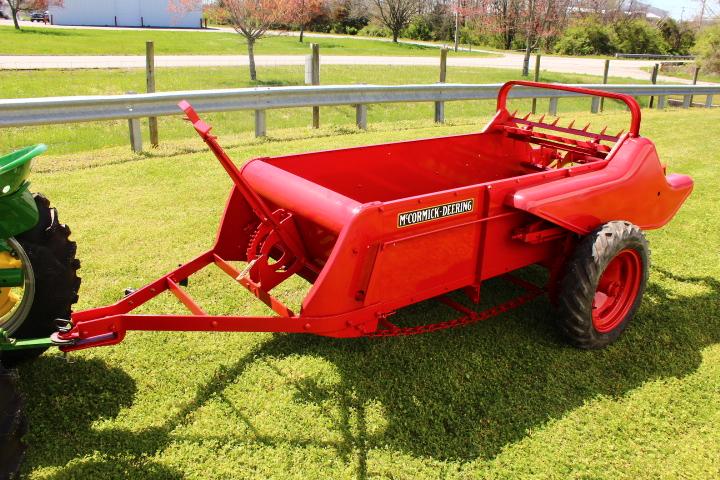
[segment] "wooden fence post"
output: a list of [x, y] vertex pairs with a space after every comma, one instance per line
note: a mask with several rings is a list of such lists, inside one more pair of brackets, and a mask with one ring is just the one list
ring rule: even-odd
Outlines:
[[[448, 51], [445, 47], [440, 50], [440, 68], [439, 83], [446, 83], [447, 69], [447, 55]], [[444, 102], [437, 101], [439, 102], [435, 102], [435, 110], [434, 119], [435, 123], [444, 123]]]
[[[155, 93], [156, 89], [155, 82], [155, 66], [154, 43], [155, 42], [149, 41], [146, 44], [146, 79], [147, 93]], [[156, 117], [149, 117], [149, 129], [151, 145], [156, 148], [159, 144], [158, 122]]]
[[[656, 63], [653, 68], [653, 70], [651, 76], [651, 82], [654, 86], [657, 82], [657, 78], [660, 66], [660, 65]], [[649, 108], [653, 108], [654, 104], [654, 96], [651, 95], [650, 98], [649, 104]]]
[[[700, 68], [700, 66], [696, 66], [695, 69], [693, 77], [693, 85], [695, 85], [697, 84]], [[691, 94], [690, 99], [690, 106], [692, 106], [693, 102], [693, 97]]]
[[[541, 54], [538, 53], [536, 56], [534, 76], [534, 81], [538, 83], [540, 76], [540, 66]], [[531, 110], [532, 114], [536, 114], [537, 102], [537, 98], [533, 98], [532, 101], [532, 105]]]
[[[608, 82], [608, 77], [610, 64], [610, 60], [606, 58], [604, 66], [603, 80], [603, 84], [607, 84]], [[604, 109], [604, 97], [601, 97], [600, 101], [599, 109], [601, 113]]]
[[[320, 67], [319, 44], [311, 43], [311, 85], [320, 85]], [[320, 110], [318, 106], [313, 106], [312, 123], [313, 128], [316, 129], [320, 127]]]

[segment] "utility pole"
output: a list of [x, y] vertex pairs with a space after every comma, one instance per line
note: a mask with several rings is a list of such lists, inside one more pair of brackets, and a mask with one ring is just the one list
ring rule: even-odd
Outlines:
[[459, 33], [459, 20], [460, 16], [459, 12], [460, 6], [460, 0], [457, 0], [456, 4], [455, 15], [455, 21], [454, 44], [454, 51], [458, 53]]
[[704, 16], [706, 8], [706, 0], [702, 0], [702, 4], [701, 9], [699, 20], [699, 28], [701, 29], [703, 25]]

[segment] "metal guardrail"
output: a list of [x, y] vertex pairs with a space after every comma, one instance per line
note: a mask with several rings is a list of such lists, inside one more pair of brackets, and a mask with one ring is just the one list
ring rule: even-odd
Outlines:
[[666, 60], [694, 60], [696, 56], [690, 55], [679, 55], [657, 54], [628, 54], [616, 53], [615, 58], [639, 59]]
[[[353, 105], [358, 109], [358, 127], [365, 128], [367, 104], [418, 102], [439, 102], [469, 100], [495, 100], [502, 84], [431, 84], [427, 85], [352, 85], [275, 87], [190, 91], [181, 91], [141, 94], [5, 99], [0, 99], [0, 127], [10, 127], [126, 119], [134, 119], [182, 114], [176, 103], [186, 99], [200, 112], [214, 112], [252, 110], [256, 111], [256, 133], [264, 134], [265, 110], [272, 109], [322, 106]], [[585, 84], [577, 86], [605, 91], [629, 94], [635, 96], [659, 96], [658, 108], [664, 108], [666, 95], [684, 96], [684, 106], [689, 107], [693, 95], [707, 96], [706, 106], [712, 106], [713, 95], [720, 95], [720, 85], [624, 85]], [[512, 90], [510, 98], [550, 98], [550, 114], [557, 114], [557, 99], [578, 96], [573, 93], [553, 90], [520, 87]], [[592, 112], [598, 112], [599, 98], [593, 97]]]

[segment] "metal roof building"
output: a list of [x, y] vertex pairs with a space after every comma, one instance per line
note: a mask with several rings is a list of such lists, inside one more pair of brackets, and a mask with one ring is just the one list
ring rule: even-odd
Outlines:
[[172, 12], [169, 7], [169, 0], [64, 0], [62, 7], [52, 6], [49, 9], [54, 24], [61, 25], [73, 25], [151, 27], [190, 28], [201, 28], [202, 11], [201, 7], [194, 11], [183, 13]]

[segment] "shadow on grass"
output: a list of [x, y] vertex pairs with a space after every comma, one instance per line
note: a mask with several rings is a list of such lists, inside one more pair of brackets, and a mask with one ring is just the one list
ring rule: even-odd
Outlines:
[[26, 27], [19, 30], [13, 30], [14, 34], [21, 35], [35, 35], [45, 37], [59, 37], [76, 36], [77, 34], [59, 29], [44, 28], [40, 28], [28, 29]]
[[[341, 383], [328, 386], [307, 378], [285, 379], [295, 388], [295, 401], [305, 404], [338, 403], [340, 415], [333, 420], [342, 440], [330, 443], [304, 439], [295, 446], [333, 447], [344, 461], [357, 465], [357, 478], [365, 478], [368, 451], [388, 447], [415, 456], [464, 462], [495, 457], [504, 446], [524, 439], [528, 431], [565, 414], [599, 395], [619, 397], [648, 381], [663, 377], [688, 375], [699, 367], [702, 348], [720, 341], [720, 281], [710, 277], [680, 277], [655, 268], [649, 287], [641, 310], [619, 342], [603, 351], [580, 351], [565, 345], [552, 324], [553, 310], [544, 299], [489, 321], [464, 328], [402, 338], [340, 340], [298, 335], [276, 335], [233, 365], [219, 367], [211, 380], [200, 386], [185, 407], [161, 426], [137, 431], [91, 428], [91, 420], [116, 416], [121, 407], [131, 405], [135, 386], [124, 372], [93, 359], [66, 366], [54, 357], [41, 359], [39, 365], [23, 371], [25, 385], [37, 381], [42, 395], [32, 399], [32, 432], [29, 442], [43, 444], [42, 438], [64, 439], [66, 448], [54, 448], [52, 454], [31, 456], [34, 466], [70, 464], [56, 478], [84, 477], [91, 473], [108, 478], [126, 470], [130, 476], [142, 466], [143, 478], [178, 478], [181, 474], [147, 460], [178, 439], [171, 434], [192, 419], [192, 413], [212, 399], [223, 399], [225, 390], [258, 361], [272, 366], [272, 360], [292, 355], [304, 355], [322, 358], [337, 368]], [[245, 423], [254, 437], [189, 436], [182, 440], [200, 444], [210, 438], [223, 442], [252, 442], [271, 446], [289, 443], [287, 438], [264, 436], [243, 413], [234, 408], [235, 421]], [[452, 317], [436, 303], [426, 302], [401, 312], [405, 321], [439, 321]], [[368, 402], [381, 403], [387, 424], [386, 430], [369, 434], [365, 421]], [[503, 282], [490, 282], [485, 295], [497, 301], [510, 294]], [[691, 284], [698, 295], [682, 297], [664, 285]], [[77, 458], [95, 454], [91, 462], [70, 462]], [[80, 418], [64, 416], [62, 412], [84, 412]]]

